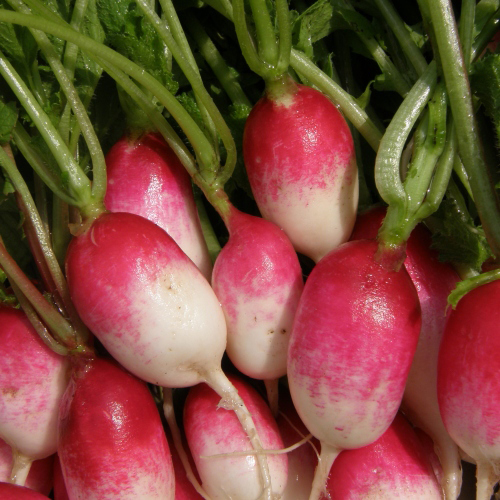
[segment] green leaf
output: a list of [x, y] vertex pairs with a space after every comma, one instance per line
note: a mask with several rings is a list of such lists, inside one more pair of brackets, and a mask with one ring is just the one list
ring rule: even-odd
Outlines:
[[17, 121], [18, 117], [18, 111], [16, 106], [14, 102], [9, 102], [5, 103], [0, 100], [0, 145], [10, 142], [12, 131]]

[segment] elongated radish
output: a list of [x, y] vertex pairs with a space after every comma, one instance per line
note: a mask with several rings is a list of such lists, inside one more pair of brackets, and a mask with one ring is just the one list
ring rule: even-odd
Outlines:
[[246, 169], [255, 199], [263, 216], [283, 228], [297, 251], [306, 255], [317, 261], [328, 252], [349, 238], [355, 220], [358, 198], [358, 177], [353, 142], [348, 126], [341, 114], [330, 100], [317, 90], [294, 82], [286, 77], [273, 87], [269, 87], [265, 96], [255, 105], [246, 122], [243, 141], [243, 151]]
[[124, 137], [115, 143], [106, 156], [107, 188], [104, 202], [107, 209], [113, 212], [128, 212], [143, 216], [164, 228], [209, 280], [212, 266], [201, 227], [194, 199], [190, 177], [180, 161], [161, 135], [154, 133], [149, 133], [137, 139]]
[[[214, 291], [198, 269], [166, 232], [154, 223], [138, 215], [126, 213], [108, 213], [100, 216], [85, 230], [71, 242], [67, 252], [66, 269], [71, 296], [82, 319], [116, 360], [137, 376], [148, 382], [167, 387], [185, 387], [206, 381], [237, 414], [253, 445], [257, 450], [261, 447], [251, 416], [232, 385], [222, 371], [220, 363], [226, 347], [226, 326], [223, 312]], [[263, 489], [270, 495], [269, 476], [265, 457], [259, 457]]]
[[[52, 489], [53, 482], [52, 475], [53, 477], [54, 461], [55, 455], [51, 455], [43, 459], [35, 460], [32, 463], [25, 481], [24, 486], [48, 496]], [[13, 461], [13, 456], [11, 447], [4, 441], [0, 439], [0, 481], [7, 482], [10, 480]]]
[[[240, 500], [250, 500], [259, 498], [258, 465], [255, 455], [230, 456], [232, 452], [252, 451], [247, 438], [233, 412], [220, 405], [218, 395], [204, 383], [190, 389], [184, 408], [184, 428], [190, 449], [204, 488], [213, 500], [236, 498]], [[231, 376], [230, 378], [253, 417], [264, 448], [277, 450], [282, 449], [283, 445], [276, 422], [264, 400], [247, 382]], [[287, 479], [287, 459], [286, 454], [268, 456], [268, 460], [273, 489], [273, 498], [278, 497], [283, 492]], [[229, 454], [226, 456], [215, 456], [220, 454]]]
[[[447, 301], [448, 296], [460, 279], [452, 267], [447, 263], [439, 261], [437, 253], [431, 249], [431, 235], [423, 225], [418, 225], [412, 232], [407, 242], [405, 266], [417, 290], [422, 313], [422, 326], [417, 349], [407, 381], [402, 403], [405, 412], [414, 425], [418, 426], [432, 438], [443, 469], [442, 484], [445, 498], [457, 499], [461, 488], [461, 463], [458, 448], [446, 430], [441, 417], [437, 397], [437, 363], [439, 348], [448, 314]], [[376, 238], [379, 229], [386, 211], [382, 206], [359, 215], [352, 233], [351, 239], [368, 238]]]
[[306, 282], [299, 304], [291, 335], [288, 357], [288, 378], [291, 395], [298, 413], [307, 428], [321, 443], [321, 454], [310, 498], [318, 498], [324, 486], [331, 465], [340, 451], [365, 446], [376, 440], [390, 425], [400, 405], [406, 380], [417, 344], [421, 323], [420, 308], [416, 290], [405, 269], [393, 270], [393, 255], [376, 256], [378, 244], [370, 240], [358, 240], [341, 245], [316, 264]]
[[32, 460], [45, 458], [55, 453], [57, 445], [57, 417], [59, 405], [68, 380], [68, 363], [66, 358], [55, 353], [45, 345], [29, 321], [23, 311], [2, 305], [0, 309], [0, 356], [2, 360], [0, 368], [0, 437], [12, 447], [15, 460], [12, 481], [23, 484], [29, 471]]
[[460, 300], [448, 319], [440, 348], [438, 362], [438, 398], [441, 414], [446, 428], [453, 439], [477, 463], [477, 499], [489, 499], [493, 493], [493, 487], [500, 478], [500, 415], [496, 404], [499, 388], [500, 360], [498, 356], [500, 345], [500, 312], [498, 306], [498, 300], [500, 296], [500, 281], [497, 280], [483, 285], [470, 291]]
[[412, 427], [401, 414], [398, 414], [388, 429], [374, 443], [358, 449], [343, 451], [338, 457], [331, 468], [327, 488], [331, 500], [356, 500], [362, 498], [368, 498], [372, 500], [401, 500], [405, 499], [420, 500], [438, 500], [442, 499], [441, 487], [435, 476], [423, 446]]
[[227, 354], [237, 369], [247, 376], [266, 381], [270, 384], [286, 373], [288, 343], [293, 320], [303, 285], [302, 271], [295, 250], [285, 234], [274, 224], [261, 218], [245, 214], [231, 206], [229, 212], [225, 217], [225, 223], [229, 230], [229, 240], [217, 257], [213, 270], [212, 285], [224, 311], [228, 328]]
[[22, 486], [9, 483], [0, 482], [0, 497], [4, 500], [46, 500], [50, 498], [44, 495], [29, 488]]
[[121, 499], [174, 499], [174, 476], [170, 452], [158, 410], [147, 385], [110, 360], [95, 359], [90, 361], [76, 363], [73, 370], [72, 377], [64, 396], [59, 417], [59, 432], [58, 453], [68, 495], [72, 499], [100, 500]]

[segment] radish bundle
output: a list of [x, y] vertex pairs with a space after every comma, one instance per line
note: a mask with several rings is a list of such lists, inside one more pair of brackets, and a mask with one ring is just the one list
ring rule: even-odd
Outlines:
[[[18, 415], [36, 418], [35, 399], [43, 394], [26, 381], [30, 369], [50, 370], [52, 357], [64, 365], [61, 389], [71, 380], [64, 402], [51, 405], [61, 416], [58, 434], [47, 431], [47, 449], [35, 451], [40, 432], [17, 425], [9, 412], [1, 411], [0, 434], [14, 450], [15, 465], [9, 481], [22, 483], [32, 459], [58, 451], [65, 480], [58, 479], [50, 498], [180, 498], [317, 499], [326, 494], [362, 498], [367, 489], [350, 480], [365, 471], [363, 461], [353, 460], [352, 474], [338, 473], [344, 457], [369, 455], [400, 423], [399, 410], [430, 435], [442, 464], [428, 448], [435, 476], [415, 442], [415, 430], [401, 425], [398, 467], [379, 466], [383, 495], [464, 500], [472, 485], [466, 466], [462, 494], [459, 455], [477, 463], [477, 498], [489, 498], [498, 479], [493, 402], [498, 369], [491, 355], [496, 348], [481, 320], [495, 317], [489, 295], [462, 316], [475, 295], [496, 287], [500, 237], [500, 217], [494, 134], [487, 125], [497, 122], [499, 56], [490, 42], [498, 30], [500, 11], [497, 1], [420, 0], [408, 3], [307, 0], [207, 0], [203, 2], [116, 0], [4, 0], [0, 9], [0, 291], [1, 308], [24, 317], [38, 348], [20, 334], [13, 337], [3, 353], [5, 381], [1, 402], [23, 398], [16, 408]], [[385, 205], [371, 229], [353, 230], [358, 206]], [[185, 471], [173, 470], [164, 430], [171, 434]], [[450, 301], [462, 296], [455, 311], [446, 308], [446, 297], [460, 279]], [[442, 331], [444, 335], [436, 384], [437, 353]], [[52, 379], [48, 374], [36, 377], [40, 386]], [[282, 401], [290, 395], [293, 409], [278, 405]], [[34, 356], [42, 345], [51, 357]], [[6, 484], [15, 494], [27, 491]], [[249, 383], [268, 399], [248, 389]], [[181, 448], [188, 442], [192, 457]]]

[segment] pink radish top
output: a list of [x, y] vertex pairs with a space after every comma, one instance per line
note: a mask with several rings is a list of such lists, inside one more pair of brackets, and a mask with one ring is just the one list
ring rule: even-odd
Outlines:
[[423, 446], [411, 426], [402, 415], [398, 414], [389, 428], [380, 438], [370, 445], [354, 450], [343, 451], [337, 458], [331, 468], [327, 488], [332, 500], [357, 500], [361, 499], [380, 500], [442, 500], [441, 488], [435, 476]]
[[357, 170], [352, 136], [344, 118], [328, 98], [316, 90], [303, 85], [294, 85], [294, 90], [275, 100], [265, 96], [255, 105], [246, 122], [243, 141], [243, 151], [246, 168], [255, 199], [263, 216], [284, 229], [297, 251], [306, 255], [317, 261], [329, 251], [348, 239], [355, 220], [358, 198], [358, 187]]
[[474, 289], [461, 298], [456, 307], [450, 314], [440, 348], [438, 364], [438, 397], [441, 414], [447, 430], [459, 446], [471, 457], [477, 461], [500, 462], [500, 414], [498, 410], [498, 396], [500, 388], [500, 315], [499, 301], [500, 293], [500, 281], [497, 280]]
[[375, 241], [359, 240], [343, 244], [331, 252], [314, 267], [306, 282], [299, 304], [291, 336], [288, 359], [288, 378], [291, 395], [299, 415], [311, 433], [321, 441], [338, 450], [356, 448], [369, 444], [379, 437], [391, 423], [400, 405], [408, 372], [417, 344], [421, 321], [418, 297], [410, 278], [404, 268], [397, 272], [386, 270], [375, 258], [378, 246]]
[[0, 437], [11, 446], [29, 458], [36, 459], [44, 458], [55, 453], [57, 440], [57, 415], [60, 402], [68, 380], [68, 363], [66, 358], [55, 353], [45, 345], [29, 321], [23, 311], [6, 306], [0, 306], [0, 357], [3, 361], [0, 365]]
[[212, 284], [215, 292], [222, 304], [228, 327], [228, 337], [227, 352], [234, 365], [244, 374], [257, 379], [271, 380], [285, 375], [288, 344], [292, 323], [303, 286], [302, 272], [296, 252], [285, 234], [274, 224], [261, 218], [245, 214], [233, 208], [227, 223], [230, 234], [229, 240], [220, 253], [214, 266]]
[[159, 499], [163, 500], [174, 499], [174, 476], [170, 452], [158, 410], [151, 394], [145, 384], [113, 362], [101, 359], [96, 359], [87, 363], [75, 366], [72, 378], [62, 402], [59, 423], [59, 438], [58, 453], [69, 498], [92, 500]]
[[66, 270], [71, 297], [82, 319], [103, 344], [111, 355], [130, 371], [143, 380], [162, 386], [177, 387], [191, 386], [203, 380], [207, 370], [220, 369], [220, 362], [226, 346], [226, 328], [224, 315], [218, 300], [210, 285], [198, 269], [164, 230], [145, 218], [130, 213], [107, 213], [95, 220], [90, 228], [72, 240], [67, 253]]
[[[260, 492], [257, 462], [254, 456], [215, 457], [211, 455], [251, 450], [252, 447], [234, 412], [224, 408], [224, 401], [204, 383], [190, 389], [184, 408], [184, 426], [188, 443], [204, 488], [213, 500], [232, 498], [240, 500], [256, 500]], [[260, 395], [246, 382], [238, 378], [229, 376], [252, 416], [264, 449], [282, 449], [283, 445], [277, 425], [268, 406]], [[283, 492], [287, 479], [287, 458], [285, 454], [279, 455], [271, 455], [267, 457], [271, 477], [272, 489], [275, 495], [279, 495]]]
[[143, 216], [165, 229], [209, 280], [211, 272], [211, 262], [203, 235], [194, 198], [190, 177], [178, 158], [160, 134], [150, 133], [136, 140], [130, 140], [125, 136], [113, 145], [106, 157], [107, 177], [107, 189], [105, 199], [105, 207], [112, 212], [128, 212]]
[[3, 500], [47, 500], [50, 498], [44, 495], [29, 488], [4, 482], [0, 482], [0, 498]]

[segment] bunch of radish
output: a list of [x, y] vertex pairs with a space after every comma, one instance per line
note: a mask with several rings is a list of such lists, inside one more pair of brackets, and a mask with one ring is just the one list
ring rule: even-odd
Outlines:
[[[417, 45], [415, 32], [388, 0], [334, 4], [252, 0], [212, 1], [180, 8], [170, 0], [122, 2], [74, 0], [67, 10], [35, 0], [8, 0], [0, 12], [0, 106], [5, 130], [0, 130], [0, 162], [5, 199], [16, 203], [23, 231], [16, 246], [0, 224], [0, 330], [0, 438], [5, 446], [1, 498], [106, 499], [211, 499], [278, 500], [372, 498], [459, 499], [462, 480], [461, 459], [477, 465], [477, 500], [489, 500], [500, 477], [500, 439], [494, 403], [498, 376], [495, 303], [499, 276], [494, 260], [500, 253], [500, 205], [487, 173], [474, 115], [467, 73], [498, 25], [498, 8], [463, 2], [458, 32], [449, 0], [417, 3], [430, 44]], [[461, 230], [467, 245], [480, 255], [473, 264], [442, 262], [431, 241], [432, 232], [440, 245], [448, 228]], [[353, 86], [349, 56], [370, 56], [381, 71], [363, 92]], [[371, 107], [371, 89], [390, 92], [387, 106]], [[23, 263], [14, 250], [26, 244], [33, 256]], [[492, 271], [474, 275], [486, 257], [491, 257]], [[363, 214], [357, 206], [379, 201], [380, 207]], [[238, 79], [229, 62], [251, 77]], [[43, 481], [35, 477], [44, 464]]]

